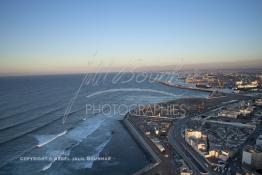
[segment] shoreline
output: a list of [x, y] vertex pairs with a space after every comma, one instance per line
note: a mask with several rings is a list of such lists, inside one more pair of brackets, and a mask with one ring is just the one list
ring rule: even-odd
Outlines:
[[[130, 119], [130, 112], [128, 112], [125, 116], [123, 120], [120, 121], [122, 125], [126, 128], [129, 133], [134, 140], [143, 151], [147, 157], [151, 157], [148, 159], [150, 163], [141, 169], [133, 173], [132, 175], [140, 175], [148, 173], [148, 172], [162, 163], [162, 161], [160, 157], [158, 155], [159, 153], [154, 151], [153, 149], [143, 136], [145, 135], [142, 135]], [[166, 102], [155, 103], [157, 104], [161, 104], [178, 103], [182, 103], [191, 99], [192, 100], [200, 100], [205, 99], [207, 98], [197, 97], [192, 97], [190, 98], [183, 98], [165, 101]], [[151, 105], [153, 104], [149, 104], [147, 105]]]
[[129, 133], [133, 138], [138, 145], [144, 152], [147, 155], [145, 156], [150, 156], [149, 161], [150, 163], [141, 169], [132, 174], [133, 175], [140, 175], [147, 172], [157, 166], [161, 163], [161, 160], [157, 154], [153, 150], [146, 141], [143, 137], [135, 127], [129, 120], [129, 112], [128, 112], [123, 120], [121, 120], [122, 125], [126, 128]]
[[[120, 121], [123, 125], [138, 144], [143, 150], [145, 152], [146, 156], [150, 156], [149, 162], [153, 162], [148, 164], [148, 165], [132, 174], [133, 175], [137, 175], [146, 174], [150, 172], [150, 170], [151, 170], [162, 163], [162, 161], [158, 152], [153, 149], [147, 141], [145, 137], [139, 130], [135, 124], [130, 119], [130, 112], [128, 112], [125, 116], [123, 120]], [[201, 97], [183, 98], [176, 99], [163, 102], [157, 103], [156, 104], [185, 104], [190, 105], [195, 104], [200, 102], [204, 102], [207, 104], [207, 108], [215, 104], [220, 103], [224, 101], [226, 101], [232, 98], [233, 95], [236, 99], [241, 99], [246, 98], [241, 96], [231, 94], [227, 94], [227, 96], [222, 96], [218, 98], [205, 98]], [[187, 116], [191, 116], [197, 112], [193, 109], [187, 109]], [[147, 105], [151, 105], [153, 104], [149, 104]]]

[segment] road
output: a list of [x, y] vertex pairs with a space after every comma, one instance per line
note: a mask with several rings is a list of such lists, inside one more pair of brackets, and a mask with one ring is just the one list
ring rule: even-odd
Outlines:
[[206, 163], [202, 157], [197, 153], [188, 147], [188, 146], [185, 142], [184, 138], [182, 137], [181, 132], [182, 127], [187, 120], [189, 120], [189, 118], [184, 118], [175, 123], [175, 125], [171, 127], [169, 132], [168, 134], [168, 138], [169, 142], [173, 147], [182, 157], [195, 174], [215, 174], [211, 169], [205, 166]]
[[[213, 170], [211, 166], [207, 163], [205, 159], [190, 146], [188, 145], [182, 136], [182, 132], [185, 128], [185, 123], [191, 119], [190, 117], [186, 117], [176, 121], [172, 127], [170, 129], [168, 133], [168, 140], [169, 142], [172, 146], [181, 156], [192, 170], [194, 174], [201, 174], [218, 175], [218, 173]], [[212, 111], [213, 112], [220, 109], [225, 106], [226, 106], [233, 103], [225, 104], [221, 105], [221, 103], [216, 106], [211, 107], [207, 112], [198, 115], [193, 118], [198, 118], [202, 115], [206, 115]], [[234, 103], [235, 103], [239, 101], [235, 101]]]
[[236, 169], [240, 162], [235, 160], [242, 158], [241, 157], [243, 148], [247, 145], [254, 145], [255, 143], [256, 138], [261, 134], [262, 130], [262, 126], [260, 125], [258, 125], [254, 131], [248, 138], [238, 149], [236, 152], [232, 157], [228, 159], [227, 164], [225, 168], [225, 172], [223, 173], [224, 175], [229, 174], [235, 174]]

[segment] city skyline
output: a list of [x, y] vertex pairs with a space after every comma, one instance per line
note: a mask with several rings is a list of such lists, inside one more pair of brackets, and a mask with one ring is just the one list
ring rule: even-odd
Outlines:
[[109, 71], [118, 71], [125, 66], [128, 71], [134, 67], [164, 67], [172, 65], [182, 65], [194, 67], [194, 65], [210, 65], [206, 67], [238, 66], [259, 67], [262, 63], [262, 23], [260, 19], [262, 15], [261, 8], [262, 2], [257, 0], [247, 1], [243, 0], [235, 1], [208, 1], [204, 0], [198, 1], [115, 1], [45, 1], [0, 1], [0, 12], [0, 59], [0, 75], [54, 74], [90, 72], [96, 71], [98, 64], [104, 64]]

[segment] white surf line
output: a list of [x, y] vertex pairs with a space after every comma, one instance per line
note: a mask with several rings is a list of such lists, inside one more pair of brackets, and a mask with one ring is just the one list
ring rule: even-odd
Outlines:
[[47, 170], [52, 166], [53, 162], [51, 162], [49, 163], [42, 168], [41, 171], [46, 171]]
[[43, 143], [36, 145], [37, 147], [41, 147], [51, 142], [59, 137], [60, 137], [66, 134], [67, 133], [67, 129], [66, 131], [64, 131], [61, 133], [60, 133], [54, 137], [47, 141]]
[[112, 89], [96, 92], [91, 94], [85, 97], [89, 98], [92, 97], [106, 93], [113, 92], [134, 92], [132, 91], [141, 92], [151, 92], [155, 93], [162, 94], [175, 97], [180, 96], [185, 96], [185, 94], [175, 94], [163, 91], [156, 90], [150, 89], [133, 88], [132, 88], [121, 88], [117, 89]]
[[[56, 159], [52, 159], [52, 161], [43, 167], [40, 171], [41, 172], [43, 172], [47, 170], [52, 167], [53, 163], [57, 161]], [[69, 156], [70, 154], [70, 152], [68, 153], [67, 154], [65, 149], [60, 156], [56, 156], [58, 157], [62, 156], [61, 157], [65, 155]]]

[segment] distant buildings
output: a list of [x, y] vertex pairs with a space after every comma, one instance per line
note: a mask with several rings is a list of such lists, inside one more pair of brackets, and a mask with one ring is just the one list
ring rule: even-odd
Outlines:
[[[241, 72], [230, 73], [226, 72], [209, 72], [201, 71], [196, 73], [194, 72], [189, 72], [185, 73], [185, 78], [182, 79], [184, 79], [186, 83], [201, 84], [205, 84], [209, 85], [207, 87], [211, 86], [213, 88], [221, 88], [232, 89], [241, 91], [256, 90], [262, 90], [262, 75], [260, 74], [256, 74], [245, 72], [247, 73]], [[204, 88], [206, 88], [205, 85]]]
[[241, 116], [245, 117], [250, 116], [254, 109], [254, 107], [249, 105], [250, 106], [244, 106], [237, 108], [232, 108], [223, 110], [219, 112], [218, 111], [218, 116], [221, 117], [231, 118], [236, 119]]
[[258, 88], [259, 85], [257, 80], [253, 81], [252, 81], [249, 83], [245, 83], [241, 80], [242, 81], [236, 81], [236, 89], [241, 90], [248, 90]]
[[201, 78], [191, 77], [189, 77], [185, 79], [185, 82], [190, 83], [205, 83], [205, 81]]
[[238, 86], [243, 84], [243, 81], [241, 79], [240, 81], [236, 81], [235, 84]]
[[245, 107], [241, 107], [239, 111], [240, 113], [240, 115], [244, 116], [248, 116], [253, 112], [254, 108], [253, 106], [249, 106]]
[[240, 114], [239, 111], [229, 110], [222, 110], [224, 111], [220, 111], [218, 114], [219, 117], [225, 117], [230, 118], [237, 119], [237, 118], [239, 115]]
[[262, 99], [256, 99], [255, 101], [255, 105], [261, 107], [262, 107]]
[[208, 84], [204, 83], [197, 83], [196, 86], [198, 88], [210, 88], [212, 87]]

